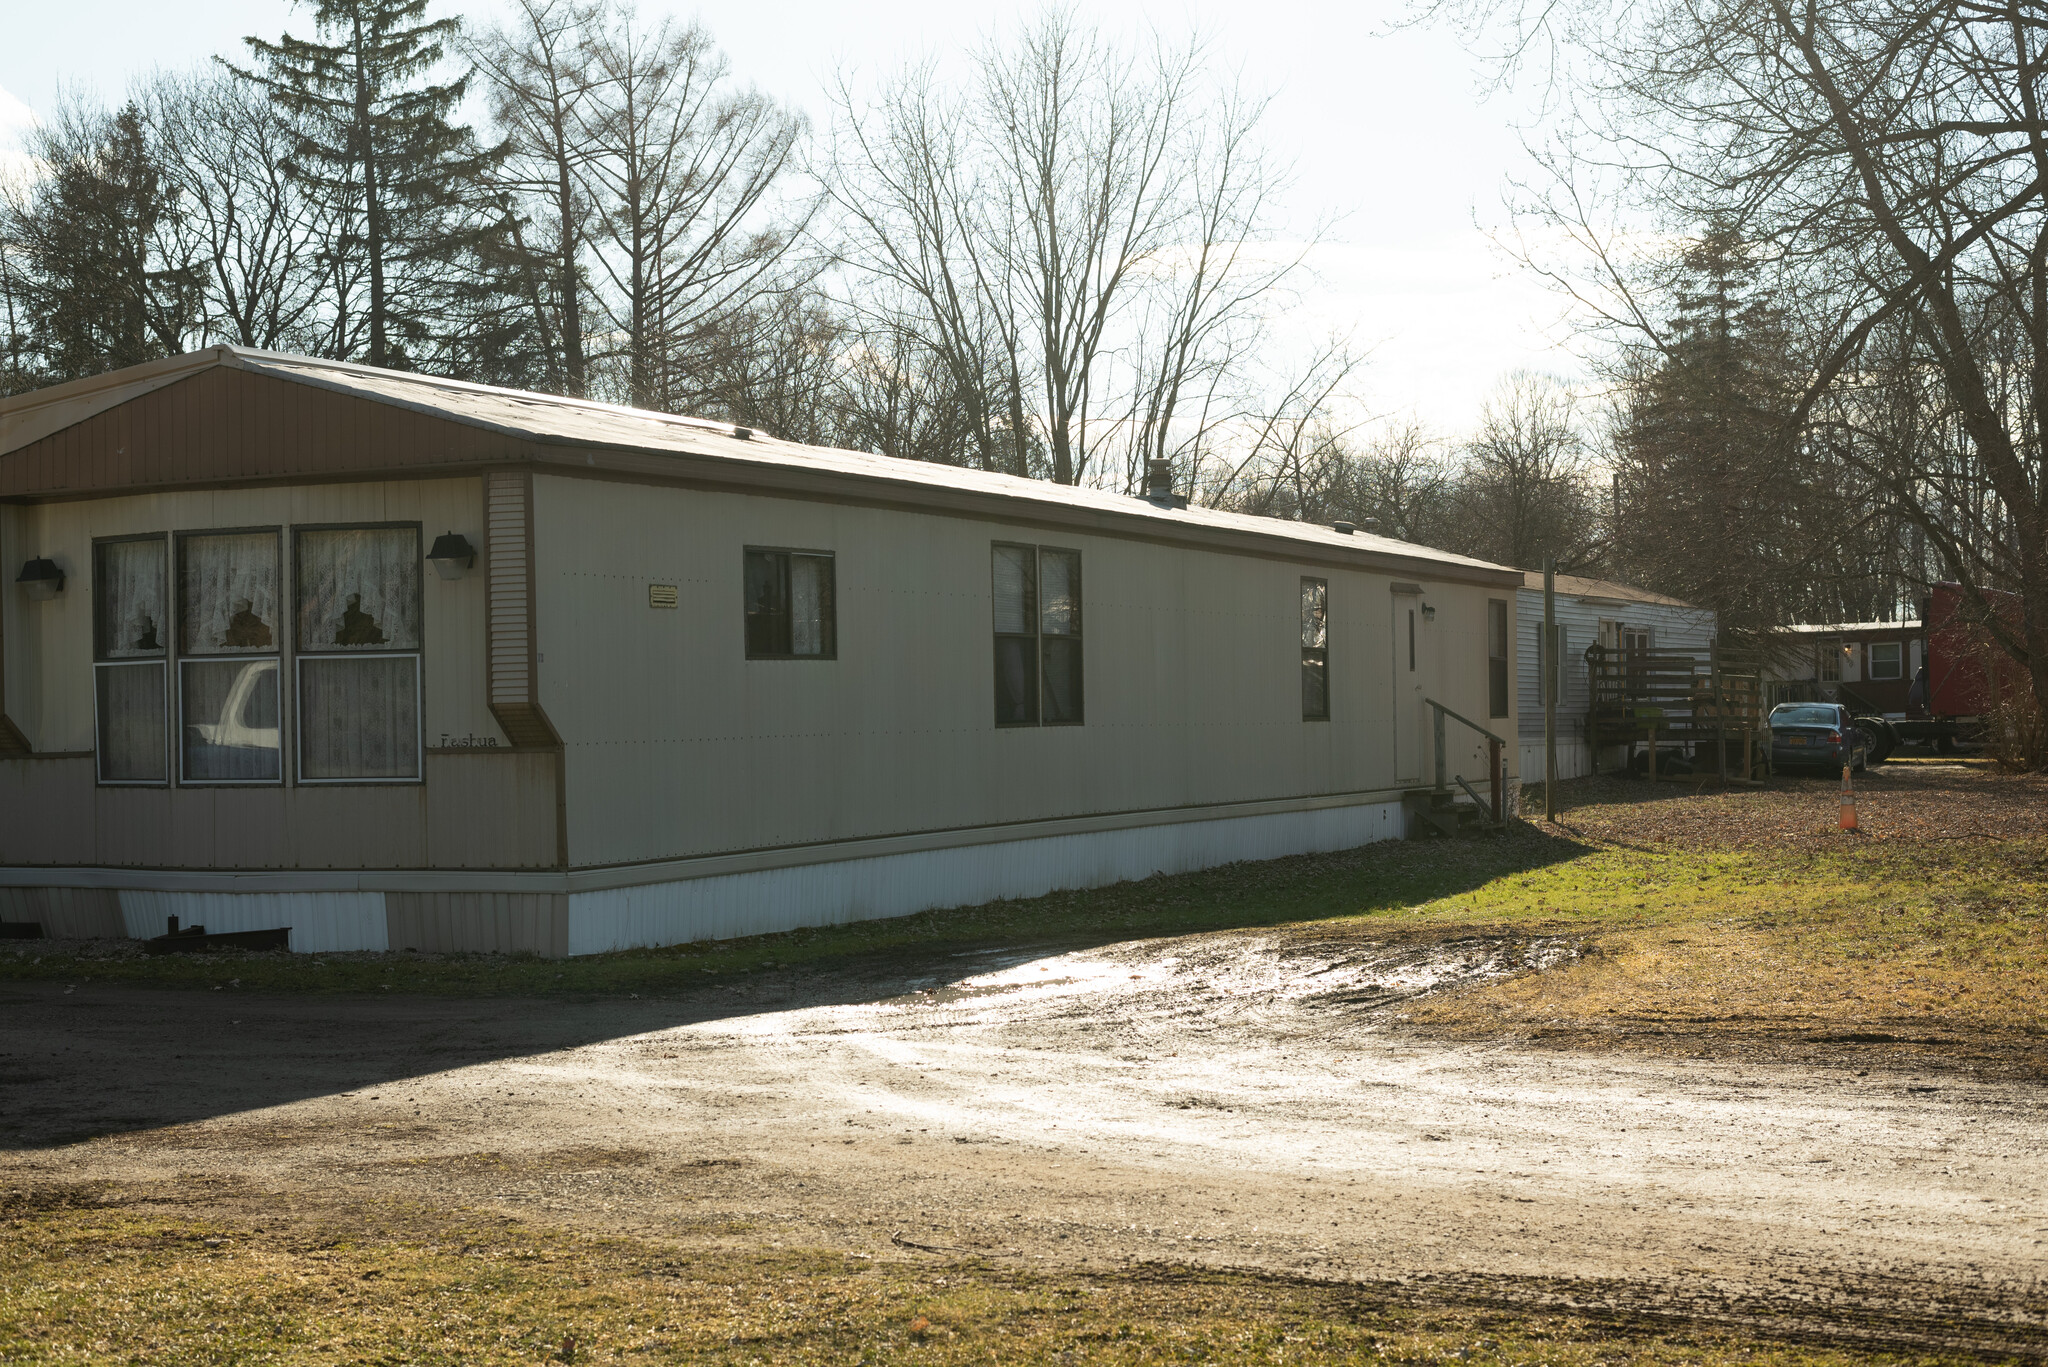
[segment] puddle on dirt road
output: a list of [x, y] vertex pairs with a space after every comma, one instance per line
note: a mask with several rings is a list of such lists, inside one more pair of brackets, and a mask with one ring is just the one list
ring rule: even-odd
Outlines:
[[707, 1028], [753, 1036], [805, 1033], [829, 1021], [835, 1029], [881, 1028], [886, 1020], [914, 1019], [927, 1027], [1002, 1027], [1060, 1020], [1120, 1020], [1141, 1029], [1149, 1022], [1255, 1024], [1270, 1029], [1308, 1028], [1341, 1014], [1350, 1028], [1371, 1031], [1375, 1014], [1435, 993], [1551, 967], [1577, 956], [1577, 942], [1561, 937], [1468, 936], [1450, 940], [1340, 941], [1285, 932], [1229, 933], [1139, 941], [1073, 952], [1036, 955], [1006, 951], [970, 955], [960, 971], [908, 980], [903, 992], [858, 1004], [801, 1005]]
[[1200, 1000], [1310, 1004], [1370, 1010], [1455, 988], [1555, 966], [1576, 956], [1576, 943], [1564, 938], [1471, 937], [1431, 942], [1304, 943], [1298, 936], [1228, 936], [1153, 941], [1027, 960], [919, 988], [919, 996], [983, 1010], [1002, 1002], [1020, 1006], [1078, 997], [1165, 995]]

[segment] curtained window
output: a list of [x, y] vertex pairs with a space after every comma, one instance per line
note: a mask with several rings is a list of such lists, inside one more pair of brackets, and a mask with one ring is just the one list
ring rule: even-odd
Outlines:
[[996, 725], [1001, 726], [1080, 724], [1084, 719], [1081, 559], [1076, 551], [997, 543], [992, 547], [992, 590]]
[[95, 542], [93, 550], [96, 763], [98, 781], [113, 784], [161, 784], [169, 782], [167, 683], [168, 639], [166, 541], [162, 535]]
[[813, 658], [836, 658], [836, 618], [834, 560], [830, 552], [786, 551], [748, 548], [744, 553], [744, 600], [746, 656], [751, 659]]
[[181, 783], [276, 783], [282, 781], [280, 693], [280, 533], [269, 529], [178, 534], [177, 541], [179, 759]]
[[1303, 577], [1300, 582], [1302, 715], [1304, 720], [1328, 720], [1330, 715], [1328, 676], [1328, 585], [1325, 579]]
[[297, 674], [298, 777], [303, 783], [417, 781], [421, 776], [420, 654], [422, 646], [421, 545], [418, 524], [293, 529]]

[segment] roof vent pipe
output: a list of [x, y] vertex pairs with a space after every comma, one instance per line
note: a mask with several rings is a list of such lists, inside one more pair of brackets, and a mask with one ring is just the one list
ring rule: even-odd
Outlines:
[[1153, 457], [1146, 462], [1146, 486], [1145, 497], [1154, 500], [1170, 498], [1173, 492], [1173, 473], [1171, 460]]
[[1187, 508], [1187, 499], [1173, 491], [1174, 476], [1172, 463], [1170, 459], [1154, 458], [1147, 460], [1143, 498], [1159, 508]]

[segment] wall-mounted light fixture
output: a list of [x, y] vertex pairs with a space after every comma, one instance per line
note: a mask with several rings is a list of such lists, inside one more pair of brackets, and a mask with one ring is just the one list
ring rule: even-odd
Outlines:
[[59, 566], [50, 558], [38, 557], [27, 561], [16, 581], [31, 599], [45, 601], [55, 598], [62, 591], [65, 581], [65, 575]]
[[448, 580], [458, 579], [475, 564], [477, 553], [473, 545], [462, 535], [450, 531], [438, 536], [427, 558], [442, 578]]
[[1432, 605], [1425, 603], [1422, 607], [1422, 615], [1426, 621], [1433, 622], [1436, 615], [1436, 608]]

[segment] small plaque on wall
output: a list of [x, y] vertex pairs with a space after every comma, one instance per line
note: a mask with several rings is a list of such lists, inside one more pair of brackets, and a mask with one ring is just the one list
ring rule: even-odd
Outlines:
[[648, 600], [650, 608], [674, 609], [678, 607], [678, 589], [676, 585], [652, 583], [648, 587]]

